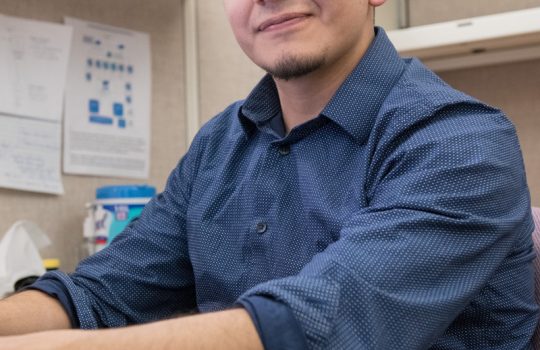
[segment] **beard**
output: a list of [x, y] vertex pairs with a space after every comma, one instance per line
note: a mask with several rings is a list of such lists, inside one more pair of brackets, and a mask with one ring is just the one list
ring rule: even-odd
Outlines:
[[263, 66], [262, 68], [268, 73], [276, 79], [284, 80], [286, 81], [304, 76], [318, 69], [325, 64], [325, 55], [323, 54], [313, 57], [301, 57], [293, 55], [285, 55], [279, 59], [273, 67]]

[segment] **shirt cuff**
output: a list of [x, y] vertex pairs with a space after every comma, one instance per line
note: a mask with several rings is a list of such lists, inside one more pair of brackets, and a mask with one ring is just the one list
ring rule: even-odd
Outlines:
[[258, 332], [260, 338], [266, 350], [296, 349], [300, 350], [304, 349], [308, 350], [307, 341], [303, 331], [290, 309], [284, 304], [269, 298], [257, 295], [253, 295], [240, 299], [237, 303], [244, 307], [251, 317]]
[[61, 282], [54, 279], [40, 279], [34, 283], [23, 290], [37, 290], [57, 299], [63, 307], [69, 317], [72, 328], [80, 328], [78, 317], [76, 315], [76, 310], [72, 299], [67, 288]]

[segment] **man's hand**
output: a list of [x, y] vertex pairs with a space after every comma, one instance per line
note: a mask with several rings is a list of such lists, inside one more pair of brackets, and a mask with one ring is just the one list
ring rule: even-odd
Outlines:
[[95, 349], [106, 350], [110, 349], [151, 350], [160, 350], [177, 349], [188, 350], [192, 349], [203, 350], [209, 349], [234, 350], [263, 350], [263, 346], [249, 315], [244, 309], [236, 309], [227, 311], [190, 316], [131, 327], [93, 331], [69, 330], [51, 331], [20, 336], [0, 337], [0, 350], [76, 350]]

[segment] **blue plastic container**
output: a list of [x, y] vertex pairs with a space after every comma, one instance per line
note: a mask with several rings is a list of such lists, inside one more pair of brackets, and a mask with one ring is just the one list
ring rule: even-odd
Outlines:
[[98, 251], [114, 240], [117, 235], [121, 233], [132, 220], [140, 215], [144, 207], [156, 194], [156, 187], [145, 185], [119, 185], [101, 187], [96, 190], [96, 199], [89, 207], [94, 229], [93, 235], [95, 244], [95, 251]]

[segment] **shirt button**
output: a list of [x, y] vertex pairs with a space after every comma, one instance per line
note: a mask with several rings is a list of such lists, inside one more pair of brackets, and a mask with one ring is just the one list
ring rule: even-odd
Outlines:
[[290, 152], [290, 146], [288, 145], [280, 145], [278, 149], [279, 154], [283, 156], [288, 155]]
[[256, 225], [256, 231], [258, 234], [262, 234], [266, 232], [267, 230], [267, 224], [262, 222], [261, 222]]

